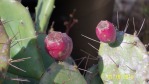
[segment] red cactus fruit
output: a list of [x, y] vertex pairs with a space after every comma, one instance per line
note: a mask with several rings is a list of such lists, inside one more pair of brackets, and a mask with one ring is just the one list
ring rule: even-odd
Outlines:
[[101, 42], [107, 43], [111, 43], [115, 42], [116, 38], [116, 30], [113, 24], [106, 20], [107, 21], [100, 21], [96, 28], [96, 34], [98, 38]]
[[45, 47], [47, 51], [50, 55], [50, 56], [56, 60], [60, 60], [60, 61], [64, 60], [68, 57], [69, 57], [72, 51], [73, 45], [73, 43], [70, 37], [65, 33], [63, 33], [54, 31], [52, 32], [51, 32], [46, 36], [45, 41]]

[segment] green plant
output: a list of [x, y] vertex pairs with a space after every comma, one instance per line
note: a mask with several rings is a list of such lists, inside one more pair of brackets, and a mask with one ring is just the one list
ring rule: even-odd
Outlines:
[[[14, 38], [9, 42], [11, 43], [10, 48], [10, 55], [9, 59], [11, 63], [9, 64], [11, 65], [8, 70], [8, 72], [21, 76], [26, 77], [34, 78], [39, 80], [44, 72], [46, 68], [46, 66], [49, 66], [53, 61], [49, 56], [45, 56], [46, 55], [48, 55], [45, 50], [44, 47], [44, 45], [38, 45], [40, 44], [44, 44], [44, 40], [42, 40], [46, 34], [38, 34], [38, 31], [35, 31], [34, 25], [30, 15], [28, 9], [26, 8], [17, 1], [15, 0], [0, 0], [0, 15], [2, 23], [3, 26], [4, 24], [4, 27], [8, 36], [8, 38]], [[51, 4], [52, 8], [53, 8], [54, 3], [48, 2]], [[48, 21], [44, 23], [44, 24], [48, 24]], [[48, 1], [52, 1], [54, 2], [54, 0], [50, 0]], [[50, 13], [49, 15], [46, 16], [50, 17]], [[45, 61], [45, 57], [47, 61]], [[48, 10], [49, 10], [50, 9], [45, 9]], [[42, 50], [41, 51], [41, 52], [38, 51]], [[48, 12], [50, 11], [46, 11]], [[46, 13], [45, 11], [44, 13]], [[39, 13], [38, 15], [40, 15]], [[6, 64], [8, 64], [7, 62]], [[46, 54], [43, 54], [44, 53]], [[13, 61], [14, 60], [16, 61]]]
[[147, 84], [149, 79], [149, 70], [148, 72], [149, 66], [149, 58], [145, 45], [140, 41], [138, 37], [137, 37], [139, 33], [138, 32], [137, 36], [135, 32], [134, 35], [128, 34], [122, 31], [117, 31], [117, 38], [115, 42], [111, 44], [103, 43], [101, 42], [99, 50], [99, 54], [102, 58], [102, 61], [99, 61], [98, 65], [99, 71], [99, 73], [104, 83], [105, 84], [113, 83], [116, 84], [122, 83], [123, 84], [140, 84], [142, 83]]
[[[45, 84], [45, 83], [41, 81], [47, 78], [47, 79], [49, 78], [42, 74], [46, 74], [49, 66], [51, 65], [52, 68], [53, 64], [56, 67], [62, 66], [62, 70], [66, 71], [67, 75], [70, 71], [70, 73], [74, 74], [74, 78], [80, 76], [79, 80], [81, 80], [83, 84], [87, 82], [85, 80], [83, 77], [77, 69], [74, 64], [75, 64], [73, 60], [71, 58], [67, 58], [64, 63], [59, 62], [56, 66], [54, 60], [49, 56], [45, 49], [44, 38], [45, 40], [46, 35], [46, 31], [49, 19], [51, 14], [54, 7], [54, 0], [39, 0], [36, 8], [36, 12], [35, 27], [33, 22], [29, 13], [28, 8], [26, 8], [17, 1], [15, 0], [0, 0], [0, 9], [1, 25], [4, 27], [1, 27], [2, 35], [1, 44], [0, 44], [3, 51], [3, 45], [8, 45], [8, 48], [5, 49], [9, 50], [5, 53], [6, 57], [1, 55], [1, 59], [3, 63], [0, 68], [1, 68], [0, 74], [1, 76], [2, 74], [0, 83], [2, 84], [7, 83], [12, 83], [17, 84], [20, 82], [12, 82], [12, 80], [23, 81], [30, 82], [31, 84], [34, 83], [41, 83]], [[65, 80], [65, 82], [67, 78], [65, 78], [60, 81], [58, 80], [52, 82], [58, 83], [56, 82], [61, 83], [61, 81]], [[72, 69], [69, 70], [70, 67], [75, 69], [73, 72]], [[7, 58], [6, 61], [2, 58], [3, 57]], [[68, 80], [68, 84], [72, 81]], [[6, 73], [12, 73], [10, 74], [4, 74]], [[54, 74], [50, 76], [54, 77]], [[10, 82], [9, 82], [5, 80], [10, 80]], [[2, 83], [3, 79], [5, 81]], [[62, 73], [60, 72], [55, 72], [58, 73]], [[12, 78], [12, 77], [16, 77], [17, 78]], [[9, 69], [8, 67], [10, 64]], [[7, 67], [8, 68], [8, 72], [7, 69]], [[77, 82], [79, 81], [75, 80]], [[61, 76], [63, 79], [62, 75]]]
[[[49, 19], [51, 14], [54, 7], [54, 0], [39, 0], [36, 9], [36, 14], [35, 25], [30, 16], [28, 9], [23, 6], [15, 0], [0, 0], [0, 58], [0, 84], [18, 84], [23, 81], [25, 81], [24, 84], [30, 82], [30, 84], [38, 84], [36, 83], [43, 84], [98, 84], [103, 83], [107, 84], [112, 83], [117, 84], [121, 83], [121, 84], [125, 83], [129, 84], [144, 83], [148, 83], [149, 79], [149, 59], [148, 54], [146, 48], [143, 43], [139, 40], [138, 36], [140, 32], [136, 33], [132, 35], [125, 33], [127, 28], [123, 31], [115, 31], [113, 24], [112, 27], [115, 33], [110, 33], [110, 30], [107, 34], [112, 34], [112, 42], [108, 43], [98, 42], [100, 43], [99, 54], [99, 61], [98, 66], [93, 66], [89, 69], [87, 71], [85, 79], [81, 74], [74, 60], [69, 56], [66, 56], [67, 59], [60, 59], [60, 61], [54, 61], [45, 50], [45, 45], [44, 40], [46, 36], [46, 31]], [[74, 23], [78, 21], [76, 19], [74, 22], [65, 24], [67, 28], [67, 34]], [[55, 39], [58, 37], [53, 37], [51, 38]], [[72, 51], [71, 47], [68, 51]], [[106, 40], [107, 38], [102, 37]], [[103, 35], [104, 33], [99, 34]], [[114, 36], [116, 33], [116, 37]], [[59, 47], [58, 45], [55, 46]], [[11, 81], [16, 80], [18, 81]]]
[[[10, 56], [9, 54], [10, 46], [10, 41], [6, 32], [5, 31], [4, 27], [2, 22], [0, 20], [0, 38], [1, 36], [0, 43], [0, 51], [1, 49], [0, 54], [0, 73], [3, 78], [6, 73], [8, 68], [8, 64]], [[2, 83], [2, 79], [0, 77], [0, 83]]]

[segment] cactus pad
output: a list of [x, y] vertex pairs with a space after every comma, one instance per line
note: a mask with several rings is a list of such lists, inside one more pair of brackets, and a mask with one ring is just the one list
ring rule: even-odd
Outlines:
[[117, 32], [117, 39], [115, 43], [111, 44], [101, 43], [99, 50], [99, 54], [102, 58], [104, 67], [103, 68], [102, 63], [99, 62], [99, 71], [102, 79], [104, 83], [105, 84], [141, 84], [141, 83], [145, 84], [148, 82], [149, 78], [149, 57], [146, 50], [145, 46], [143, 44], [136, 35], [132, 35], [122, 32]]
[[36, 33], [34, 27], [34, 25], [32, 21], [31, 17], [27, 8], [26, 8], [20, 3], [15, 0], [0, 0], [0, 16], [3, 21], [8, 23], [4, 24], [5, 29], [10, 39], [11, 38], [15, 36], [14, 40], [13, 38], [12, 41], [11, 45], [10, 54], [12, 59], [19, 59], [24, 58], [31, 57], [31, 59], [26, 60], [22, 62], [16, 63], [12, 63], [16, 66], [26, 71], [26, 73], [15, 69], [13, 67], [8, 70], [10, 72], [17, 75], [30, 77], [38, 79], [40, 78], [44, 71], [44, 68], [42, 60], [37, 47]]
[[64, 62], [56, 63], [56, 62], [52, 64], [47, 70], [44, 74], [40, 81], [40, 84], [87, 84], [85, 80], [78, 70], [77, 71], [76, 67]]
[[98, 65], [93, 65], [92, 67], [87, 70], [93, 73], [86, 73], [85, 78], [87, 82], [87, 84], [103, 84], [103, 83], [99, 75], [98, 70]]

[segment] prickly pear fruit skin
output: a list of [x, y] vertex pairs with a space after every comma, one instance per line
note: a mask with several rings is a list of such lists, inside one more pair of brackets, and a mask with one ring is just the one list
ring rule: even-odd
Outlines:
[[100, 21], [96, 28], [96, 34], [98, 38], [101, 42], [108, 43], [113, 43], [115, 41], [116, 37], [116, 30], [113, 24], [106, 20], [107, 21]]
[[58, 63], [54, 62], [47, 70], [43, 75], [43, 77], [41, 79], [39, 84], [87, 84], [84, 78], [76, 67], [65, 62], [60, 62]]
[[65, 60], [69, 55], [70, 57], [71, 51], [72, 53], [73, 44], [71, 38], [65, 33], [63, 33], [54, 31], [52, 32], [51, 32], [46, 36], [45, 41], [45, 47], [47, 51], [50, 55], [50, 56], [56, 60]]

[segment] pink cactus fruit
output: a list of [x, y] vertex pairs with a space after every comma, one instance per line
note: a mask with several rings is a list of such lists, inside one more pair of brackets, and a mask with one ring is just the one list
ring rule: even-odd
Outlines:
[[60, 60], [60, 61], [64, 60], [68, 57], [69, 57], [72, 51], [73, 45], [72, 39], [65, 33], [58, 32], [54, 31], [51, 32], [46, 36], [45, 41], [45, 47], [50, 56], [56, 60]]
[[110, 22], [106, 20], [104, 21], [100, 21], [96, 28], [96, 34], [98, 38], [101, 42], [107, 43], [111, 43], [115, 42], [116, 38], [116, 30], [113, 24]]

